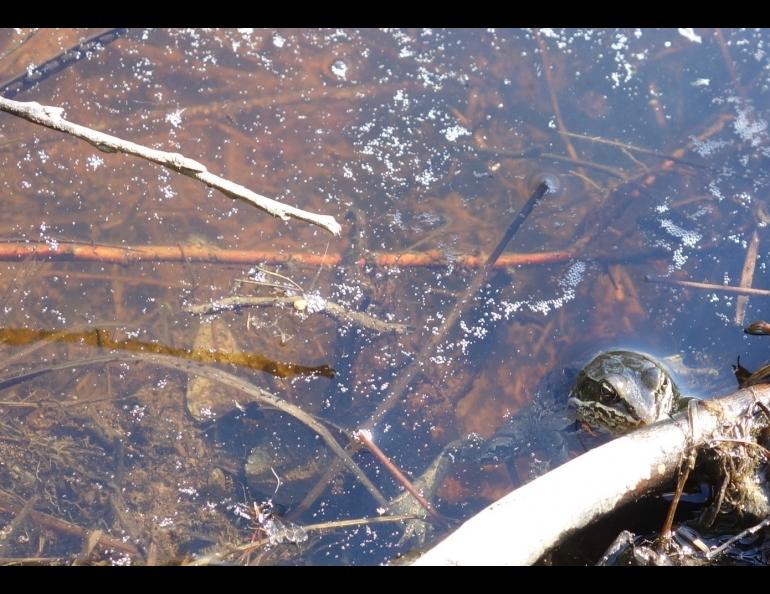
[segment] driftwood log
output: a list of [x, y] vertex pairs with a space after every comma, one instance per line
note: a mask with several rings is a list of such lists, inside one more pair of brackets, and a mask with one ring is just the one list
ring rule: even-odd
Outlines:
[[484, 509], [415, 561], [413, 565], [519, 565], [532, 564], [566, 537], [623, 504], [633, 500], [661, 485], [673, 477], [691, 447], [707, 446], [722, 439], [735, 439], [734, 428], [754, 414], [763, 414], [755, 404], [770, 405], [770, 384], [747, 387], [725, 397], [694, 403], [688, 412], [672, 420], [636, 431], [590, 451], [516, 490]]

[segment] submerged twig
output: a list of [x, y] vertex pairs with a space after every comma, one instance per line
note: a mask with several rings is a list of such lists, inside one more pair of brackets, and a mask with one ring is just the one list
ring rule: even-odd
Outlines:
[[[89, 536], [90, 531], [72, 523], [55, 517], [48, 514], [31, 510], [28, 518], [49, 529], [85, 539]], [[102, 533], [98, 536], [98, 545], [104, 549], [113, 549], [119, 552], [137, 557], [141, 554], [134, 545]], [[0, 490], [0, 511], [16, 513], [25, 506], [24, 502], [18, 501], [17, 497], [3, 490]]]
[[657, 277], [645, 276], [645, 281], [660, 284], [709, 290], [713, 291], [735, 293], [743, 295], [748, 295], [770, 297], [770, 290], [759, 289], [747, 287], [739, 287], [727, 285], [719, 285], [699, 282]]
[[51, 340], [51, 336], [55, 342], [102, 347], [102, 348], [168, 355], [176, 358], [196, 361], [225, 363], [265, 372], [280, 377], [293, 377], [299, 375], [320, 376], [330, 378], [335, 376], [334, 370], [327, 365], [313, 366], [304, 366], [293, 363], [277, 361], [256, 353], [198, 348], [189, 349], [169, 346], [158, 342], [149, 342], [132, 339], [120, 340], [114, 339], [100, 327], [92, 327], [87, 330], [76, 332], [66, 332], [46, 330], [34, 330], [26, 328], [0, 328], [0, 343], [16, 343], [27, 344], [34, 341]]
[[[409, 521], [425, 521], [422, 517], [411, 515], [390, 515], [368, 518], [358, 518], [332, 521], [300, 526], [304, 532], [325, 532], [342, 529], [379, 524], [398, 523]], [[271, 543], [270, 537], [234, 546], [230, 546], [212, 553], [196, 557], [189, 565], [194, 566], [207, 565], [221, 562], [231, 555], [240, 554], [246, 554]]]
[[552, 153], [544, 152], [538, 149], [533, 149], [523, 152], [512, 151], [505, 149], [494, 148], [483, 145], [481, 146], [477, 145], [476, 149], [481, 152], [490, 153], [500, 157], [505, 157], [513, 159], [529, 159], [548, 160], [561, 162], [584, 168], [597, 170], [616, 178], [625, 181], [629, 178], [622, 170], [606, 165], [582, 159]]
[[684, 159], [657, 151], [597, 136], [592, 136], [575, 133], [567, 131], [558, 131], [558, 133], [575, 138], [591, 142], [613, 146], [623, 151], [635, 152], [646, 155], [652, 156], [662, 160], [675, 162], [684, 165], [699, 169], [712, 170], [709, 166]]
[[295, 304], [303, 297], [286, 295], [277, 295], [275, 296], [235, 296], [218, 299], [208, 303], [185, 306], [184, 311], [196, 314], [209, 314], [227, 310], [233, 310], [248, 307], [279, 305], [292, 305], [299, 311], [310, 313], [320, 312], [342, 321], [380, 332], [402, 334], [409, 331], [409, 325], [383, 321], [368, 314], [349, 310], [339, 304], [319, 298], [315, 299], [313, 309], [299, 307]]
[[[752, 234], [746, 253], [740, 281], [740, 287], [744, 288], [748, 288], [752, 286], [759, 245], [759, 236], [756, 228]], [[740, 326], [744, 323], [746, 309], [748, 304], [748, 295], [739, 295], [736, 300], [736, 308], [735, 323]]]
[[712, 560], [724, 553], [724, 551], [736, 543], [750, 535], [755, 534], [770, 524], [770, 517], [764, 519], [759, 523], [744, 530], [735, 535], [714, 549], [706, 553], [706, 558]]
[[447, 524], [446, 520], [440, 515], [407, 478], [393, 463], [374, 442], [369, 431], [362, 430], [354, 433], [354, 438], [364, 445], [392, 475], [415, 499], [426, 512], [437, 522], [443, 525]]
[[245, 187], [213, 174], [208, 171], [205, 165], [183, 155], [154, 149], [82, 126], [63, 119], [63, 108], [43, 105], [36, 102], [18, 102], [0, 96], [0, 110], [7, 112], [42, 126], [75, 136], [91, 144], [101, 151], [110, 153], [119, 152], [136, 156], [153, 162], [197, 180], [208, 186], [216, 189], [231, 198], [243, 199], [271, 215], [285, 220], [296, 218], [324, 228], [335, 235], [340, 235], [341, 227], [332, 216], [315, 214], [282, 203], [256, 193]]
[[[534, 35], [540, 52], [543, 65], [543, 71], [553, 111], [556, 118], [558, 129], [561, 131], [568, 131], [564, 123], [559, 105], [551, 72], [551, 62], [547, 47], [541, 36], [539, 31], [535, 30]], [[578, 160], [578, 154], [568, 137], [563, 139], [566, 149], [571, 159]]]
[[[49, 77], [61, 71], [89, 55], [90, 51], [95, 49], [99, 46], [104, 46], [115, 40], [128, 30], [124, 28], [112, 28], [100, 32], [66, 49], [61, 51], [51, 58], [11, 79], [0, 82], [0, 95], [10, 99], [14, 97], [20, 92], [28, 89]], [[22, 43], [26, 42], [32, 34], [30, 34]]]

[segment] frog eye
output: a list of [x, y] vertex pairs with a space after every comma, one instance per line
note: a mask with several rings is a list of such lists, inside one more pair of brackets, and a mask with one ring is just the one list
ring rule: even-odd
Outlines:
[[619, 398], [616, 390], [610, 383], [606, 381], [602, 381], [600, 387], [600, 397], [603, 401], [611, 403], [617, 401]]

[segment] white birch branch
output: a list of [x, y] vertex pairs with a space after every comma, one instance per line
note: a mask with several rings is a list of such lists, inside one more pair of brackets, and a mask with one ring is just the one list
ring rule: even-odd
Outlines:
[[469, 519], [451, 534], [415, 561], [413, 565], [517, 565], [532, 564], [567, 536], [623, 504], [648, 492], [673, 476], [688, 448], [707, 444], [747, 415], [755, 402], [770, 404], [770, 385], [748, 387], [726, 397], [698, 402], [696, 420], [691, 428], [686, 417], [644, 428], [594, 449], [515, 490]]
[[144, 146], [67, 121], [62, 116], [63, 108], [43, 105], [36, 102], [19, 102], [0, 96], [0, 110], [7, 112], [42, 126], [72, 135], [88, 142], [101, 151], [110, 153], [119, 152], [136, 156], [153, 162], [198, 180], [208, 186], [217, 189], [229, 197], [245, 200], [273, 216], [286, 220], [290, 218], [300, 219], [324, 228], [336, 236], [340, 235], [341, 226], [332, 216], [315, 214], [282, 203], [256, 193], [243, 186], [230, 181], [209, 172], [205, 165], [178, 153], [165, 152]]

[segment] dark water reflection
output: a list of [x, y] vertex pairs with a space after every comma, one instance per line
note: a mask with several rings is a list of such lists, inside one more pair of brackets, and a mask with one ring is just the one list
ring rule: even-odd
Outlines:
[[[323, 299], [415, 328], [406, 335], [383, 334], [290, 307], [216, 313], [241, 351], [306, 366], [331, 365], [338, 376], [285, 379], [241, 372], [241, 376], [339, 427], [337, 438], [365, 423], [414, 356], [440, 327], [478, 270], [460, 264], [460, 257], [489, 253], [531, 191], [531, 178], [547, 173], [559, 179], [560, 192], [539, 205], [508, 248], [508, 253], [553, 253], [545, 262], [501, 269], [439, 346], [422, 360], [409, 389], [384, 419], [373, 424], [375, 439], [402, 469], [417, 477], [448, 442], [473, 431], [487, 436], [533, 397], [542, 378], [551, 370], [580, 365], [604, 347], [634, 347], [662, 356], [680, 354], [689, 368], [712, 369], [712, 374], [682, 374], [681, 383], [704, 396], [733, 389], [730, 366], [738, 355], [749, 368], [766, 361], [762, 338], [746, 338], [735, 320], [739, 297], [711, 289], [686, 289], [644, 282], [645, 275], [738, 286], [752, 234], [759, 239], [753, 287], [766, 288], [768, 105], [767, 31], [740, 30], [509, 31], [502, 30], [132, 30], [14, 97], [65, 107], [67, 119], [163, 150], [178, 151], [207, 165], [212, 172], [304, 209], [335, 216], [344, 226], [339, 239], [298, 221], [282, 222], [150, 163], [109, 153], [5, 114], [0, 117], [0, 186], [5, 194], [0, 237], [11, 242], [208, 246], [294, 255], [294, 261], [278, 265], [268, 259], [246, 264], [141, 261], [134, 264], [27, 260], [0, 264], [3, 327], [43, 331], [119, 325], [112, 340], [154, 341], [173, 348], [194, 349], [208, 320], [188, 314], [182, 308], [235, 293], [271, 295], [271, 287], [234, 284], [261, 266], [292, 279], [310, 301]], [[258, 410], [242, 406], [202, 424], [189, 417], [187, 376], [155, 368], [115, 365], [100, 371], [58, 372], [3, 391], [0, 444], [9, 463], [0, 467], [4, 524], [18, 512], [9, 495], [41, 497], [35, 509], [89, 529], [99, 527], [139, 545], [146, 558], [173, 562], [216, 543], [247, 543], [255, 530], [252, 503], [270, 498], [243, 474], [245, 460], [266, 434], [297, 452], [318, 452], [314, 443]], [[395, 545], [402, 529], [369, 526], [323, 536], [298, 557], [313, 563], [375, 563], [409, 549]], [[6, 30], [0, 33], [0, 79], [9, 79], [96, 32], [74, 30]], [[500, 469], [483, 475], [449, 475], [439, 488], [439, 508], [458, 516], [505, 493], [513, 479]], [[303, 524], [376, 515], [376, 502], [351, 477], [338, 478], [297, 521]], [[82, 549], [80, 539], [59, 537], [37, 554], [41, 526], [30, 521], [5, 543], [3, 556], [47, 556], [69, 560]], [[22, 345], [6, 344], [2, 355], [29, 370], [49, 362], [95, 355], [90, 346], [53, 343], [22, 359]], [[445, 262], [434, 266], [376, 265], [377, 257], [439, 250]], [[354, 456], [387, 499], [399, 493], [392, 480], [368, 454]], [[750, 298], [744, 321], [764, 317], [764, 297]], [[18, 402], [66, 402], [62, 409], [19, 407]], [[44, 484], [28, 467], [45, 459]], [[47, 447], [65, 452], [46, 458]]]

